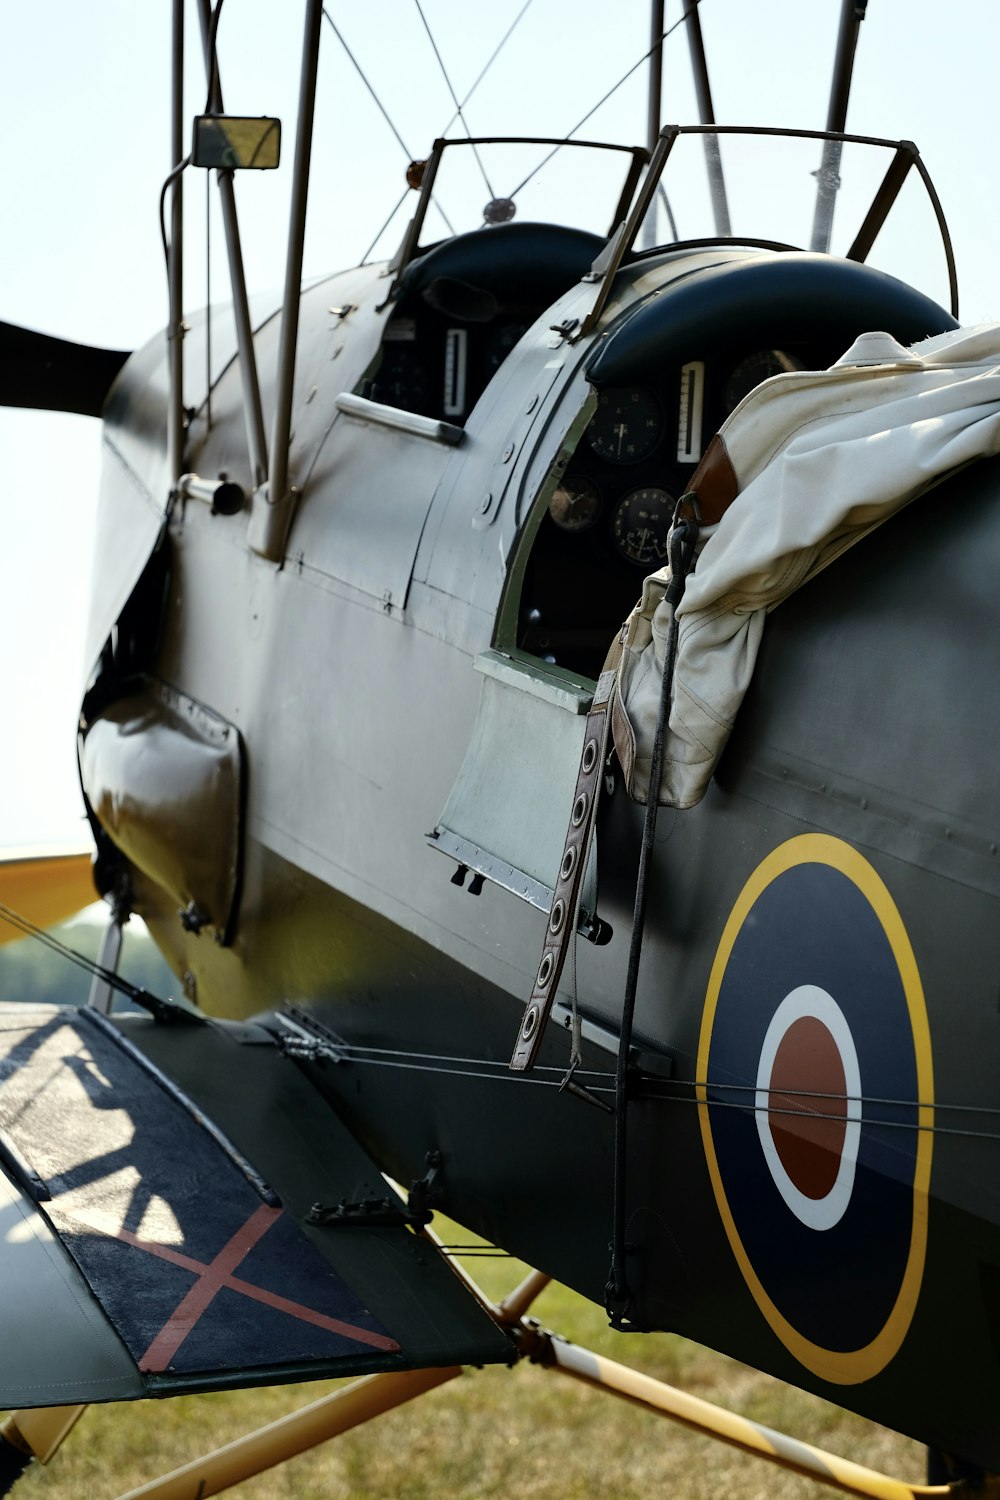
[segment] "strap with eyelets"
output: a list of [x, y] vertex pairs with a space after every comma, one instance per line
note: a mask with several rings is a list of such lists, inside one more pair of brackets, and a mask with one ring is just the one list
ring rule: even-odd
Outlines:
[[545, 935], [543, 949], [531, 995], [524, 1012], [509, 1068], [513, 1071], [526, 1071], [534, 1065], [573, 934], [581, 883], [583, 879], [604, 766], [609, 749], [610, 705], [617, 673], [620, 644], [617, 640], [598, 682], [585, 729], [584, 742], [568, 828]]

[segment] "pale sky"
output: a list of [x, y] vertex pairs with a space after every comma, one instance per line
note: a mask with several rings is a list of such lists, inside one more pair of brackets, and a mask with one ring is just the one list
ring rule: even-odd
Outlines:
[[[168, 162], [169, 0], [52, 0], [46, 5], [1, 0], [0, 92], [6, 117], [0, 245], [0, 319], [112, 348], [136, 348], [163, 327], [167, 303], [156, 206]], [[89, 419], [0, 410], [4, 484], [0, 557], [0, 620], [6, 645], [0, 767], [0, 847], [79, 838], [82, 814], [75, 768], [75, 727], [99, 460], [99, 424]], [[1000, 210], [993, 138], [996, 58], [1000, 55], [1000, 8], [994, 0], [871, 0], [861, 32], [848, 128], [858, 133], [915, 139], [938, 189], [956, 244], [964, 321], [1000, 319]], [[534, 0], [467, 110], [468, 125], [476, 134], [564, 134], [648, 47], [646, 0]], [[716, 113], [720, 123], [824, 127], [840, 0], [702, 0], [701, 11]], [[324, 23], [306, 275], [354, 264], [402, 192], [403, 154], [328, 25]], [[239, 179], [238, 194], [251, 291], [281, 286], [302, 16], [302, 0], [226, 0], [218, 38], [225, 103], [232, 113], [281, 115], [285, 129], [283, 170]], [[413, 155], [424, 155], [454, 110], [413, 0], [328, 0], [328, 7]], [[423, 7], [459, 97], [463, 97], [523, 1], [423, 0]], [[630, 143], [645, 140], [645, 67], [580, 133]], [[663, 120], [695, 122], [686, 43], [681, 31], [666, 44]], [[204, 302], [204, 174], [189, 172], [188, 307]], [[873, 260], [905, 278], [938, 269], [921, 233], [891, 247], [904, 264]], [[189, 6], [189, 116], [204, 106], [200, 43], [193, 6]], [[225, 298], [221, 228], [213, 223], [213, 298]], [[681, 0], [666, 0], [667, 24], [679, 19]], [[404, 227], [399, 219], [385, 241], [390, 254]], [[941, 296], [940, 280], [923, 288]]]

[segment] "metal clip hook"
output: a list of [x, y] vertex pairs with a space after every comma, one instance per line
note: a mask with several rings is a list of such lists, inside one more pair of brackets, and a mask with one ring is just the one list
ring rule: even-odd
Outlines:
[[567, 1092], [596, 1107], [608, 1114], [614, 1114], [614, 1106], [597, 1096], [589, 1090], [574, 1081], [574, 1075], [579, 1065], [579, 1061], [573, 1060], [558, 1087], [560, 1092]]

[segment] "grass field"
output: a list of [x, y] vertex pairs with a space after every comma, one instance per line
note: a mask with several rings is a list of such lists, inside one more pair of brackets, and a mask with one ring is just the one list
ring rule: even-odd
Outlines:
[[[565, 1378], [522, 1363], [518, 1368], [474, 1371], [369, 1424], [227, 1492], [244, 1500], [476, 1500], [480, 1497], [530, 1497], [534, 1500], [650, 1500], [655, 1495], [681, 1500], [811, 1500], [836, 1492], [773, 1467], [608, 1396], [598, 1395]], [[88, 1410], [50, 1467], [29, 1472], [14, 1491], [25, 1500], [108, 1500], [337, 1387], [337, 1381]], [[603, 1310], [554, 1285], [535, 1304], [534, 1313], [545, 1325], [610, 1358], [618, 1359], [754, 1419], [913, 1482], [923, 1478], [924, 1450], [908, 1441], [736, 1363], [669, 1335], [627, 1337], [610, 1332]], [[489, 1295], [497, 1299], [517, 1283], [526, 1270], [516, 1260], [475, 1258], [467, 1268]]]

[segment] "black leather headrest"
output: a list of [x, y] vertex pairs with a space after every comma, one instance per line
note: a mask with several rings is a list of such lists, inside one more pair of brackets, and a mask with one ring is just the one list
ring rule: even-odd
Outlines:
[[529, 222], [515, 222], [476, 230], [438, 244], [410, 264], [401, 277], [396, 295], [399, 302], [417, 296], [440, 278], [453, 279], [493, 295], [499, 303], [527, 300], [543, 305], [553, 301], [582, 277], [606, 243], [597, 235], [559, 225]]
[[848, 260], [805, 252], [755, 253], [707, 267], [673, 283], [629, 313], [598, 347], [587, 374], [596, 387], [612, 387], [639, 381], [661, 371], [664, 365], [707, 356], [721, 345], [736, 343], [780, 348], [806, 341], [831, 343], [844, 351], [860, 333], [876, 329], [887, 331], [904, 345], [959, 326], [935, 301], [883, 272]]

